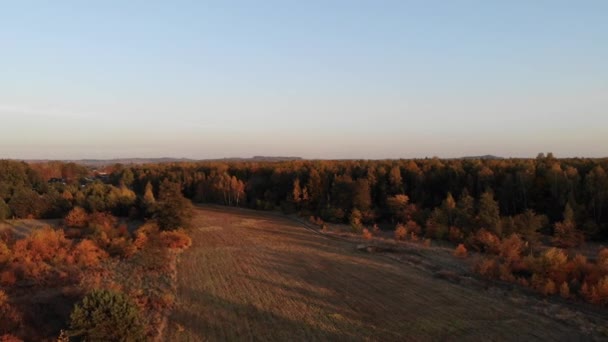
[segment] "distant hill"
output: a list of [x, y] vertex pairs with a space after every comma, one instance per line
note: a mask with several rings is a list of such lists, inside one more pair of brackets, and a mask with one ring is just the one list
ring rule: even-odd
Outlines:
[[[281, 161], [302, 160], [302, 157], [284, 156], [255, 156], [251, 158], [246, 158], [234, 157], [214, 159], [201, 159], [175, 158], [166, 157], [160, 158], [127, 158], [105, 159], [90, 159], [68, 160], [58, 160], [62, 162], [71, 162], [82, 165], [94, 167], [101, 167], [116, 164], [122, 164], [126, 165], [133, 164], [164, 163], [189, 162], [206, 161], [219, 161], [228, 162], [245, 161], [243, 162]], [[43, 163], [55, 160], [45, 160], [41, 159], [39, 160], [24, 160], [25, 162], [32, 163]]]
[[481, 156], [468, 156], [460, 158], [461, 159], [469, 160], [473, 159], [492, 160], [496, 160], [505, 159], [502, 157], [491, 155], [483, 155]]

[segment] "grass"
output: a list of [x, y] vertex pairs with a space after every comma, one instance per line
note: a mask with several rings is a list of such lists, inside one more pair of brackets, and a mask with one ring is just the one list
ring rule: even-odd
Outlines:
[[292, 220], [272, 214], [242, 210], [199, 207], [195, 219], [195, 228], [192, 232], [193, 246], [181, 255], [178, 265], [177, 305], [170, 317], [164, 340], [181, 341], [265, 340], [273, 341], [356, 340], [402, 341], [407, 340], [578, 340], [593, 337], [586, 335], [574, 324], [566, 324], [550, 316], [531, 312], [525, 302], [510, 301], [492, 291], [481, 291], [435, 277], [414, 267], [376, 255], [359, 252], [348, 242], [324, 238], [303, 228]]

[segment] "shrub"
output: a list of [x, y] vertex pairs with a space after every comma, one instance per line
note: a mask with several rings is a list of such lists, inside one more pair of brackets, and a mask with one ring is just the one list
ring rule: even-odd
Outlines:
[[459, 228], [453, 226], [449, 228], [449, 240], [452, 242], [457, 243], [462, 242], [464, 238], [464, 234], [463, 233]]
[[10, 208], [6, 203], [3, 198], [0, 197], [0, 222], [9, 218], [11, 213]]
[[570, 296], [570, 289], [567, 283], [565, 282], [563, 282], [560, 286], [559, 293], [560, 291], [560, 296], [564, 298], [569, 298]]
[[11, 286], [15, 284], [17, 280], [15, 273], [11, 270], [5, 270], [0, 273], [0, 284]]
[[481, 252], [485, 252], [493, 254], [499, 254], [500, 250], [500, 239], [496, 235], [489, 231], [485, 229], [480, 229], [473, 235], [469, 239], [468, 244], [475, 249]]
[[598, 283], [591, 289], [590, 297], [590, 301], [595, 304], [606, 305], [608, 304], [608, 275], [600, 279]]
[[70, 328], [69, 335], [85, 341], [145, 341], [144, 327], [137, 307], [129, 300], [127, 296], [119, 292], [104, 290], [97, 290], [90, 293], [79, 303], [75, 306], [70, 318]]
[[511, 264], [520, 261], [524, 251], [527, 247], [527, 243], [522, 240], [518, 234], [511, 234], [508, 238], [504, 239], [500, 242], [499, 250], [499, 254], [502, 259]]
[[107, 230], [115, 227], [118, 221], [116, 217], [109, 213], [105, 212], [95, 212], [89, 216], [89, 226], [96, 230]]
[[5, 228], [0, 230], [0, 240], [7, 244], [7, 245], [11, 245], [15, 240], [15, 234], [12, 228]]
[[0, 342], [23, 342], [23, 340], [11, 334], [5, 334], [1, 336], [0, 337]]
[[481, 260], [481, 261], [476, 267], [476, 271], [481, 275], [487, 278], [494, 279], [494, 278], [498, 278], [499, 274], [499, 268], [498, 264], [494, 258], [485, 258]]
[[353, 209], [349, 217], [349, 221], [352, 229], [354, 233], [361, 233], [363, 228], [361, 223], [362, 221], [362, 215], [361, 211], [357, 209]]
[[608, 272], [608, 248], [602, 248], [598, 253], [597, 260], [597, 264], [599, 268], [607, 272]]
[[[22, 325], [22, 315], [8, 302], [9, 298], [3, 290], [0, 290], [0, 334], [7, 334], [16, 330]], [[4, 340], [5, 335], [0, 338], [0, 342]], [[14, 340], [8, 339], [5, 341], [16, 341]]]
[[93, 241], [85, 239], [80, 242], [76, 246], [73, 251], [74, 257], [76, 263], [82, 266], [89, 267], [97, 266], [102, 260], [108, 257], [107, 253], [99, 248]]
[[376, 224], [374, 224], [372, 228], [372, 234], [378, 236], [376, 235], [380, 235], [381, 231], [378, 225]]
[[422, 231], [421, 227], [414, 221], [412, 220], [408, 220], [405, 226], [408, 232], [416, 235], [420, 235]]
[[568, 261], [567, 255], [562, 249], [554, 248], [549, 248], [540, 258], [541, 265], [544, 270], [551, 271], [557, 271], [564, 270], [565, 266]]
[[453, 255], [459, 258], [463, 258], [467, 257], [468, 253], [466, 247], [463, 245], [465, 244], [459, 244], [456, 248], [453, 253]]
[[554, 281], [550, 279], [548, 279], [545, 284], [541, 290], [541, 292], [545, 295], [552, 295], [556, 293], [557, 292], [557, 288]]
[[11, 257], [11, 251], [7, 245], [6, 243], [1, 240], [0, 241], [0, 265], [1, 265], [9, 261]]
[[88, 214], [82, 207], [76, 207], [70, 211], [64, 219], [65, 223], [68, 227], [81, 228], [85, 228], [88, 224]]
[[169, 248], [176, 249], [184, 249], [190, 247], [192, 243], [190, 236], [183, 230], [178, 230], [174, 231], [165, 231], [160, 233], [160, 238], [163, 245]]
[[565, 221], [563, 222], [557, 222], [554, 227], [554, 235], [553, 242], [556, 246], [566, 248], [580, 246], [584, 241], [584, 235], [576, 228], [575, 224], [571, 221]]
[[407, 236], [407, 231], [406, 227], [401, 224], [398, 224], [394, 232], [394, 238], [397, 240], [404, 240]]
[[362, 232], [362, 237], [366, 240], [371, 240], [372, 238], [373, 237], [371, 232], [366, 228], [364, 228]]
[[132, 256], [138, 250], [136, 246], [131, 242], [131, 240], [124, 237], [119, 237], [111, 240], [108, 249], [109, 255], [127, 258]]
[[446, 225], [438, 223], [435, 221], [431, 219], [430, 219], [426, 221], [426, 227], [425, 236], [429, 238], [432, 238], [440, 240], [445, 239], [448, 235], [448, 228]]

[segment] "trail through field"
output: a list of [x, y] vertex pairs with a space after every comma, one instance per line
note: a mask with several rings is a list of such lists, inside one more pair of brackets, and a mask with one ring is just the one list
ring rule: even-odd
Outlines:
[[349, 243], [323, 238], [288, 219], [260, 212], [202, 207], [197, 209], [193, 234], [193, 246], [182, 255], [178, 268], [178, 303], [170, 318], [164, 341], [226, 341], [243, 340], [256, 341], [375, 340], [381, 341], [460, 340], [484, 341], [493, 340], [582, 340], [586, 337], [575, 327], [566, 325], [548, 316], [530, 313], [526, 307], [481, 291], [436, 278], [415, 268], [376, 255], [359, 252]]

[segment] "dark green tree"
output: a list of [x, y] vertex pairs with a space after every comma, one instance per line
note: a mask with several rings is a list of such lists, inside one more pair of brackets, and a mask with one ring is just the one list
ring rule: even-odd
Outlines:
[[478, 219], [480, 228], [485, 228], [495, 233], [499, 236], [501, 235], [500, 222], [500, 213], [498, 203], [494, 199], [494, 194], [490, 191], [485, 191], [481, 196], [479, 202]]
[[155, 217], [161, 230], [172, 230], [180, 228], [189, 228], [190, 226], [193, 215], [193, 210], [191, 202], [182, 195], [180, 184], [171, 182], [166, 179], [161, 183], [159, 190], [159, 195]]
[[122, 293], [108, 290], [97, 290], [90, 293], [79, 303], [74, 308], [70, 318], [70, 325], [69, 336], [75, 340], [86, 341], [122, 341], [126, 342], [145, 341], [146, 339], [144, 328], [140, 314], [136, 306], [131, 302], [127, 296]]
[[0, 198], [0, 221], [5, 220], [9, 218], [11, 213], [10, 208], [2, 198]]

